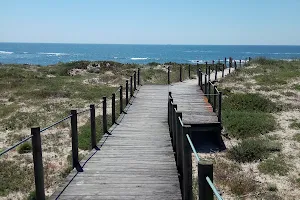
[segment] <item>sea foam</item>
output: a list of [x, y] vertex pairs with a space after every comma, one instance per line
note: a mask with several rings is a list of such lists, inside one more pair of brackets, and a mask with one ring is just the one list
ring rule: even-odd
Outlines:
[[0, 51], [0, 54], [13, 54], [15, 52], [4, 51]]
[[41, 52], [37, 54], [52, 56], [65, 56], [70, 54], [64, 53], [49, 53]]
[[130, 59], [133, 60], [147, 60], [149, 58], [145, 57], [147, 58], [143, 57], [135, 57], [137, 58], [134, 57]]

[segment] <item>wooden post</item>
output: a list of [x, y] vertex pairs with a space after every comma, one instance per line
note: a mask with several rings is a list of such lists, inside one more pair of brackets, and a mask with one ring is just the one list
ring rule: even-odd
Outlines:
[[218, 68], [217, 70], [218, 66], [219, 65], [215, 65], [215, 81], [217, 81], [217, 76]]
[[208, 81], [212, 80], [210, 78], [211, 69], [211, 66], [209, 64], [208, 69]]
[[112, 123], [113, 125], [116, 121], [116, 117], [115, 106], [115, 93], [113, 93], [112, 96]]
[[214, 93], [213, 100], [214, 98], [213, 103], [213, 112], [216, 112], [216, 108], [217, 94], [217, 86], [214, 85], [213, 88], [214, 92], [213, 95]]
[[168, 124], [170, 128], [170, 113], [171, 109], [170, 111], [171, 105], [171, 97], [172, 93], [170, 92], [169, 91], [168, 102]]
[[191, 77], [191, 67], [192, 66], [188, 65], [188, 72], [189, 80]]
[[79, 166], [78, 149], [78, 135], [77, 118], [77, 111], [75, 110], [71, 110], [71, 126], [72, 144], [72, 162], [73, 168], [77, 168], [78, 164]]
[[123, 87], [124, 86], [120, 85], [120, 115], [123, 111]]
[[180, 82], [182, 82], [182, 66], [180, 66], [180, 75], [179, 73], [180, 77], [178, 78], [180, 78]]
[[172, 137], [171, 135], [173, 148], [174, 150], [174, 136], [176, 133], [176, 116], [177, 104], [172, 104], [172, 127], [173, 125], [172, 130]]
[[191, 149], [190, 145], [186, 136], [186, 134], [189, 134], [189, 128], [184, 127], [183, 130], [183, 171], [183, 199], [186, 200], [192, 200], [192, 170], [191, 153]]
[[223, 64], [222, 69], [222, 77], [224, 77], [225, 64]]
[[213, 180], [213, 166], [212, 162], [205, 160], [200, 160], [202, 161], [198, 162], [198, 188], [199, 200], [213, 200], [213, 192], [208, 183], [206, 179], [206, 177], [209, 177], [212, 182]]
[[205, 74], [205, 86], [204, 84], [205, 90], [205, 95], [207, 96], [208, 91], [207, 90], [207, 86], [208, 88], [207, 83], [207, 74]]
[[249, 57], [249, 63], [251, 61], [251, 57]]
[[199, 69], [199, 80], [200, 84], [200, 88], [203, 92], [203, 87], [202, 89], [203, 85], [202, 77], [203, 79], [202, 75], [203, 77], [201, 69]]
[[222, 93], [223, 92], [219, 91], [219, 95], [218, 99], [219, 97], [218, 101], [219, 99], [218, 106], [218, 120], [221, 124], [222, 120], [221, 117], [222, 119], [222, 112], [221, 114], [222, 110]]
[[224, 60], [225, 68], [227, 68], [227, 62], [226, 64], [227, 60], [227, 59], [226, 56]]
[[240, 59], [240, 69], [242, 65], [242, 61]]
[[136, 84], [140, 85], [140, 68], [138, 68], [138, 83]]
[[206, 70], [206, 74], [208, 74], [208, 64], [209, 63], [205, 62]]
[[128, 105], [129, 101], [129, 93], [128, 80], [126, 80], [126, 87], [125, 85], [126, 89], [125, 87], [126, 91], [126, 95], [125, 93], [126, 97], [126, 105]]
[[182, 120], [182, 112], [176, 112], [177, 119], [177, 123], [176, 128], [177, 126], [176, 137], [176, 158], [177, 168], [180, 175], [182, 176], [182, 166], [181, 168], [182, 160], [182, 149], [181, 145], [182, 137], [182, 128], [183, 128], [180, 123], [178, 119], [179, 116]]
[[130, 97], [133, 97], [133, 76], [130, 76]]
[[230, 56], [229, 61], [229, 75], [231, 72], [232, 62], [232, 58]]
[[37, 128], [31, 128], [32, 142], [32, 150], [33, 158], [34, 170], [35, 186], [35, 190], [36, 198], [40, 200], [45, 200], [44, 181], [43, 161], [42, 156], [41, 140], [40, 133], [40, 127], [35, 127]]
[[106, 134], [108, 132], [107, 127], [107, 105], [106, 98], [104, 95], [103, 100], [103, 113], [102, 117], [103, 127], [103, 134]]
[[134, 71], [134, 92], [137, 88], [136, 87], [136, 71]]
[[211, 83], [209, 80], [208, 85], [208, 102], [211, 103]]
[[95, 106], [96, 105], [92, 104], [90, 106], [90, 115], [91, 131], [91, 147], [94, 148], [96, 147], [96, 128], [95, 113]]
[[236, 61], [234, 61], [234, 65], [235, 71], [237, 69], [237, 65]]
[[168, 86], [170, 83], [170, 67], [168, 65]]

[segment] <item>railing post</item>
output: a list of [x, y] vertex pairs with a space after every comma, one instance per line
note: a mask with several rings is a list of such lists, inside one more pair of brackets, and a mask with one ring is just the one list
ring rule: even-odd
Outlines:
[[223, 64], [222, 67], [222, 77], [224, 77], [225, 64]]
[[202, 85], [203, 87], [202, 77], [203, 79], [202, 75], [203, 77], [201, 69], [199, 69], [199, 85], [201, 89], [202, 90], [203, 90]]
[[207, 84], [207, 74], [205, 74], [205, 86], [204, 84], [205, 90], [205, 94], [207, 97], [207, 91], [208, 93], [207, 89], [208, 85]]
[[124, 86], [120, 85], [120, 115], [123, 111], [123, 87]]
[[40, 127], [36, 127], [31, 129], [32, 141], [32, 149], [34, 168], [35, 188], [35, 190], [36, 198], [40, 200], [45, 200], [44, 181], [43, 161], [42, 156], [41, 140], [40, 133]]
[[208, 64], [209, 63], [205, 62], [205, 68], [206, 72], [205, 70], [206, 74], [208, 74]]
[[217, 94], [217, 86], [214, 85], [213, 88], [214, 86], [213, 91], [214, 89], [214, 93], [213, 93], [214, 95], [213, 100], [214, 98], [213, 103], [213, 112], [216, 112], [216, 108]]
[[115, 107], [115, 93], [113, 93], [112, 96], [112, 123], [113, 125], [116, 121], [116, 113], [115, 110], [116, 112]]
[[213, 192], [208, 183], [206, 179], [206, 177], [209, 177], [212, 182], [213, 180], [213, 166], [212, 162], [205, 160], [198, 162], [198, 188], [199, 200], [213, 200]]
[[237, 69], [237, 65], [236, 61], [234, 61], [234, 65], [235, 71]]
[[232, 62], [232, 58], [230, 56], [229, 61], [229, 75], [231, 72]]
[[108, 132], [107, 127], [107, 105], [106, 98], [104, 95], [103, 100], [103, 113], [102, 117], [103, 127], [103, 134], [106, 134]]
[[172, 134], [171, 139], [172, 137], [172, 141], [173, 151], [174, 149], [174, 136], [176, 133], [176, 111], [174, 110], [177, 110], [177, 104], [172, 104]]
[[129, 101], [129, 93], [128, 80], [126, 80], [126, 87], [125, 85], [126, 89], [125, 87], [126, 92], [125, 96], [126, 94], [126, 105], [128, 105]]
[[168, 94], [168, 124], [170, 128], [170, 115], [171, 101], [171, 97], [172, 93], [170, 91]]
[[183, 127], [183, 185], [182, 183], [183, 189], [183, 199], [186, 200], [192, 200], [192, 171], [191, 152], [191, 148], [187, 139], [186, 134], [189, 134], [189, 128], [185, 127]]
[[249, 63], [251, 61], [251, 57], [249, 57]]
[[218, 101], [219, 99], [218, 106], [218, 120], [221, 124], [222, 120], [222, 93], [223, 92], [219, 91], [219, 95], [218, 99], [219, 97]]
[[136, 71], [134, 71], [134, 92], [136, 89]]
[[208, 102], [211, 103], [211, 83], [209, 80], [208, 85]]
[[130, 76], [130, 97], [133, 97], [133, 76]]
[[95, 113], [95, 106], [96, 105], [92, 104], [90, 106], [90, 115], [91, 131], [91, 147], [94, 148], [96, 147], [96, 128]]
[[240, 60], [240, 69], [242, 65], [242, 63], [241, 58]]
[[197, 69], [198, 82], [198, 86], [200, 86], [200, 69]]
[[77, 168], [79, 164], [78, 151], [78, 134], [77, 117], [77, 111], [75, 110], [71, 110], [71, 126], [72, 144], [72, 162], [73, 168]]
[[138, 68], [138, 75], [137, 84], [140, 85], [140, 68]]
[[224, 60], [225, 68], [227, 68], [227, 60], [226, 56]]
[[168, 86], [170, 83], [170, 67], [168, 65]]
[[217, 81], [217, 75], [218, 69], [217, 71], [218, 65], [215, 65], [215, 81]]
[[208, 81], [212, 80], [210, 78], [211, 69], [211, 66], [209, 64], [208, 69]]
[[180, 175], [182, 175], [182, 169], [181, 165], [182, 161], [182, 150], [181, 146], [182, 136], [182, 128], [183, 128], [180, 123], [178, 119], [179, 116], [182, 120], [182, 112], [176, 112], [177, 123], [176, 128], [177, 126], [176, 137], [176, 149], [175, 147], [176, 154], [177, 168]]
[[188, 65], [188, 72], [189, 80], [191, 77], [191, 67], [192, 66]]
[[180, 82], [182, 82], [182, 66], [180, 66], [180, 72], [179, 77], [180, 75], [179, 79], [180, 77]]

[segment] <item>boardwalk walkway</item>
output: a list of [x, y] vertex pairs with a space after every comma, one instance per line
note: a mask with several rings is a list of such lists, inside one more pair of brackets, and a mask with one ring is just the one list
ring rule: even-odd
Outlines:
[[[168, 128], [167, 117], [168, 86], [145, 85], [141, 87], [127, 113], [119, 125], [113, 131], [111, 136], [108, 136], [100, 151], [96, 152], [83, 168], [84, 171], [78, 173], [73, 180], [69, 178], [71, 182], [57, 199], [157, 199], [181, 199], [181, 195], [177, 171]], [[58, 194], [63, 190], [62, 186], [51, 198], [56, 199]]]

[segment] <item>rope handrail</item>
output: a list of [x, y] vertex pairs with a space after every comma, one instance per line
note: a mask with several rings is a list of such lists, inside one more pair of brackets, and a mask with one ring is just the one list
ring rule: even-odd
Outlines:
[[89, 111], [92, 109], [90, 108], [77, 112], [78, 115]]
[[193, 144], [188, 134], [186, 134], [186, 136], [189, 142], [191, 148], [194, 154], [194, 155], [199, 163], [200, 159], [200, 158], [197, 153]]
[[12, 146], [1, 152], [0, 155], [1, 156], [11, 150], [15, 148], [21, 144], [27, 141], [32, 138], [32, 134], [31, 136], [29, 136], [19, 142]]
[[215, 186], [212, 182], [209, 177], [206, 177], [206, 179], [214, 194], [217, 198], [219, 200], [223, 200], [223, 199], [219, 193]]
[[46, 127], [40, 130], [40, 134], [41, 133], [49, 129], [62, 122], [70, 118], [72, 115], [70, 115], [54, 123], [53, 124]]

